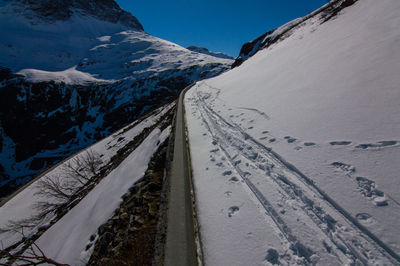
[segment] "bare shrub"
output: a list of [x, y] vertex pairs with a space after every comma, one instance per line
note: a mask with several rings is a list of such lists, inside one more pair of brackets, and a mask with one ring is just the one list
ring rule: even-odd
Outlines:
[[29, 218], [16, 221], [9, 221], [5, 228], [0, 228], [0, 233], [12, 231], [17, 232], [23, 230], [23, 228], [33, 228], [41, 223], [46, 217], [69, 204], [76, 194], [86, 187], [97, 173], [100, 167], [102, 162], [99, 155], [91, 150], [89, 150], [84, 153], [78, 155], [64, 163], [60, 166], [61, 172], [44, 176], [37, 182], [36, 187], [38, 190], [33, 194], [39, 196], [41, 200], [34, 204], [34, 209], [37, 211]]
[[89, 181], [92, 176], [96, 175], [99, 168], [102, 162], [99, 155], [91, 150], [87, 150], [84, 154], [80, 154], [76, 156], [72, 159], [68, 161], [61, 166], [62, 172], [66, 179], [80, 183], [81, 185], [85, 185]]
[[[20, 252], [14, 253], [6, 250], [2, 247], [0, 250], [0, 257], [6, 261], [6, 264], [0, 263], [0, 265], [10, 265], [15, 263], [20, 266], [35, 265], [33, 266], [40, 265], [47, 265], [64, 266], [68, 266], [68, 264], [63, 264], [56, 261], [46, 256], [43, 251], [35, 242], [31, 242], [25, 252]], [[25, 235], [22, 236], [25, 238]]]

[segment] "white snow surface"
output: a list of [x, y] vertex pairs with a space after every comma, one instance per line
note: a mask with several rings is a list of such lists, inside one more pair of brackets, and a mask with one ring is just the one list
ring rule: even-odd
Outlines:
[[57, 83], [63, 83], [72, 85], [75, 84], [83, 85], [92, 82], [110, 82], [108, 81], [94, 78], [93, 75], [76, 70], [76, 66], [63, 71], [59, 71], [53, 72], [39, 70], [33, 69], [24, 69], [16, 73], [25, 76], [26, 80], [34, 83], [46, 81], [54, 81]]
[[[103, 165], [105, 165], [116, 154], [118, 150], [124, 146], [136, 136], [140, 134], [144, 129], [155, 124], [159, 118], [174, 106], [174, 104], [170, 104], [157, 110], [151, 115], [140, 122], [136, 121], [124, 128], [107, 137], [61, 163], [43, 176], [24, 189], [3, 205], [0, 209], [0, 228], [6, 228], [10, 220], [13, 221], [20, 221], [24, 219], [27, 219], [36, 213], [35, 204], [40, 201], [53, 200], [51, 199], [45, 199], [35, 194], [38, 190], [37, 182], [46, 176], [50, 177], [55, 176], [60, 173], [62, 173], [62, 169], [61, 165], [67, 163], [86, 151], [87, 150], [91, 150], [95, 153], [100, 154]], [[14, 232], [0, 234], [0, 241], [5, 248], [17, 242], [21, 239], [21, 235]], [[44, 222], [31, 230], [25, 229], [24, 232], [27, 236], [36, 232], [40, 226], [48, 222], [46, 219]]]
[[84, 265], [91, 256], [84, 251], [91, 235], [95, 234], [99, 226], [105, 223], [111, 216], [122, 200], [121, 198], [135, 182], [142, 178], [152, 156], [168, 136], [170, 131], [170, 126], [162, 132], [157, 128], [115, 169], [105, 178], [81, 201], [38, 239], [36, 243], [44, 252], [48, 256], [59, 262], [66, 263], [73, 265]]
[[283, 264], [310, 263], [340, 265], [356, 261], [371, 264], [398, 264], [400, 251], [400, 163], [400, 75], [400, 2], [396, 0], [361, 0], [340, 12], [338, 16], [322, 24], [319, 15], [307, 20], [292, 31], [290, 36], [251, 57], [240, 66], [215, 78], [199, 82], [186, 94], [185, 103], [198, 212], [205, 260], [206, 265], [265, 265], [272, 261], [273, 248], [279, 253], [278, 261]]

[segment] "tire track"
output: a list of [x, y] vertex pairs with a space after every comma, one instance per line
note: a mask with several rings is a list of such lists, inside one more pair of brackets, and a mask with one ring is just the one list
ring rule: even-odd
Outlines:
[[[316, 186], [314, 182], [304, 175], [296, 168], [270, 149], [260, 143], [245, 132], [241, 127], [234, 123], [226, 120], [209, 107], [208, 101], [214, 100], [209, 93], [204, 97], [196, 90], [197, 97], [196, 101], [204, 123], [218, 145], [247, 186], [252, 192], [290, 244], [292, 250], [296, 253], [295, 246], [300, 242], [291, 228], [282, 217], [260, 188], [249, 179], [250, 173], [241, 169], [236, 159], [239, 155], [254, 167], [260, 169], [265, 172], [265, 176], [286, 198], [295, 200], [305, 214], [319, 229], [326, 236], [324, 243], [328, 252], [338, 258], [341, 263], [347, 263], [346, 259], [366, 265], [372, 260], [377, 258], [388, 263], [400, 263], [400, 257], [377, 237], [362, 225], [323, 191]], [[310, 254], [299, 254], [310, 263]], [[301, 245], [299, 249], [308, 250], [305, 246]], [[334, 215], [338, 220], [333, 218], [330, 214]]]

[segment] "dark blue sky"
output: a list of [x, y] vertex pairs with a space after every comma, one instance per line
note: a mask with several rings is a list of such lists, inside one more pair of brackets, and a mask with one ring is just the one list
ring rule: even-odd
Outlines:
[[189, 0], [144, 0], [140, 1], [124, 0], [115, 0], [121, 7], [130, 12], [139, 19], [147, 33], [176, 43], [185, 47], [190, 45], [203, 46], [217, 52], [223, 52], [236, 57], [240, 50], [242, 44], [255, 38], [271, 29], [278, 27], [291, 20], [307, 14], [328, 2], [327, 0], [221, 0], [203, 0], [199, 1]]

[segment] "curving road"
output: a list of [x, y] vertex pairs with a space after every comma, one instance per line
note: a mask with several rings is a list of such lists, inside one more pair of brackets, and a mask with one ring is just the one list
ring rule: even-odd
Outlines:
[[183, 101], [186, 91], [192, 87], [191, 85], [181, 92], [177, 106], [175, 125], [174, 153], [171, 168], [168, 207], [168, 222], [164, 265], [170, 266], [183, 265], [199, 265], [198, 254], [198, 248], [196, 236], [192, 189], [190, 171], [190, 162], [188, 152], [185, 130], [184, 110]]

